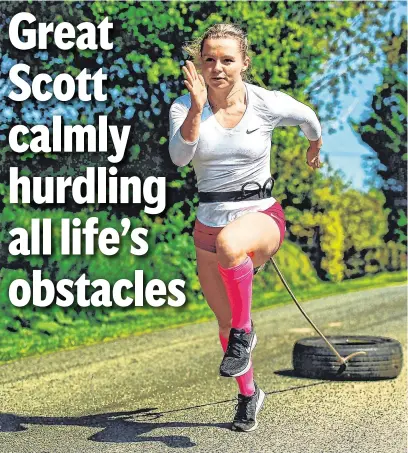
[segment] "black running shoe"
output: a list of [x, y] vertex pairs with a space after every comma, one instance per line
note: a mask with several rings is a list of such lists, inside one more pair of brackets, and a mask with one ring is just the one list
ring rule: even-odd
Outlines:
[[251, 331], [247, 334], [244, 329], [239, 329], [231, 328], [229, 337], [228, 346], [224, 355], [224, 357], [220, 366], [220, 375], [224, 377], [237, 377], [246, 373], [249, 369], [251, 365], [250, 359], [251, 357], [251, 351], [255, 348], [257, 341], [257, 337], [251, 322]]
[[260, 389], [254, 381], [255, 389], [255, 393], [251, 396], [245, 396], [238, 393], [238, 402], [236, 406], [236, 413], [230, 430], [248, 432], [253, 431], [257, 428], [258, 424], [256, 417], [263, 405], [265, 397], [265, 393]]

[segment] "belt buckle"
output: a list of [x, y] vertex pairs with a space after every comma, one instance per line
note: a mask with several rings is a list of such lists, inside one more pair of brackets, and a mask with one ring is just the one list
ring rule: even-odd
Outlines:
[[241, 188], [241, 196], [244, 200], [246, 195], [245, 192], [245, 187], [250, 184], [254, 184], [258, 186], [258, 191], [257, 193], [259, 198], [263, 198], [260, 195], [262, 194], [260, 193], [264, 191], [263, 190], [261, 186], [258, 182], [253, 181], [249, 181], [249, 182], [244, 183]]

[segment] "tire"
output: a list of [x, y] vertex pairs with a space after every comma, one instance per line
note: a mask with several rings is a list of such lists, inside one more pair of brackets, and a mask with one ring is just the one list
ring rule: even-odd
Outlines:
[[293, 349], [293, 365], [295, 373], [299, 376], [311, 378], [345, 380], [371, 380], [396, 378], [402, 369], [403, 359], [402, 346], [398, 341], [390, 338], [369, 336], [329, 336], [328, 339], [334, 346], [339, 353], [344, 358], [354, 352], [364, 351], [367, 355], [358, 355], [347, 362], [346, 368], [342, 370], [336, 356], [327, 345], [321, 337], [304, 338], [296, 342]]

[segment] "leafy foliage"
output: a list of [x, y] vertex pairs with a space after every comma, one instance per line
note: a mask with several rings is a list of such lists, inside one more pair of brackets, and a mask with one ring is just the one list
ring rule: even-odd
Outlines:
[[[220, 22], [239, 23], [246, 29], [251, 46], [253, 83], [272, 89], [282, 90], [311, 106], [309, 96], [323, 84], [330, 86], [333, 99], [318, 101], [317, 112], [325, 105], [329, 116], [335, 116], [340, 91], [374, 59], [379, 41], [383, 40], [381, 18], [393, 8], [392, 2], [174, 2], [69, 1], [65, 2], [0, 2], [0, 207], [2, 211], [0, 219], [0, 285], [2, 321], [0, 338], [13, 350], [13, 336], [25, 339], [27, 352], [34, 350], [37, 337], [61, 338], [60, 346], [65, 347], [80, 343], [84, 338], [74, 338], [73, 331], [79, 326], [99, 325], [103, 336], [111, 323], [120, 323], [123, 335], [175, 322], [203, 319], [211, 313], [204, 303], [196, 275], [194, 250], [191, 234], [197, 200], [194, 174], [191, 167], [175, 168], [168, 155], [168, 114], [171, 102], [185, 92], [181, 69], [186, 57], [181, 50], [182, 44], [204, 32], [209, 25]], [[311, 288], [319, 282], [319, 278], [338, 282], [343, 279], [386, 270], [396, 270], [404, 267], [404, 249], [393, 243], [383, 244], [382, 238], [386, 231], [386, 214], [383, 195], [375, 190], [366, 195], [350, 189], [336, 172], [325, 177], [308, 169], [304, 163], [307, 140], [299, 134], [298, 128], [276, 128], [271, 152], [272, 174], [277, 181], [273, 194], [283, 204], [288, 222], [288, 238], [279, 254], [284, 274], [294, 287]], [[89, 166], [110, 166], [106, 153], [30, 153], [18, 154], [11, 151], [7, 142], [8, 131], [16, 124], [51, 126], [53, 115], [62, 115], [65, 124], [97, 124], [98, 115], [109, 115], [109, 124], [120, 126], [131, 125], [130, 146], [124, 159], [118, 166], [118, 176], [166, 176], [168, 180], [167, 210], [162, 216], [150, 217], [134, 205], [92, 205], [82, 208], [69, 199], [65, 206], [10, 205], [9, 201], [8, 174], [10, 167], [17, 166], [27, 176], [78, 176]], [[174, 315], [170, 309], [63, 309], [54, 306], [49, 309], [17, 309], [8, 302], [8, 285], [16, 278], [30, 279], [32, 268], [41, 268], [50, 279], [76, 278], [85, 271], [90, 279], [105, 278], [112, 282], [120, 278], [131, 278], [135, 269], [143, 269], [146, 279], [158, 277], [167, 282], [175, 277], [186, 280], [187, 304]], [[74, 25], [87, 21], [98, 23], [108, 16], [114, 25], [112, 51], [62, 51], [50, 44], [47, 50], [19, 51], [8, 42], [7, 27], [13, 15], [23, 10], [33, 13], [38, 22], [70, 22]], [[84, 218], [97, 215], [100, 225], [120, 228], [120, 219], [130, 217], [133, 227], [142, 226], [149, 229], [149, 253], [141, 259], [128, 254], [129, 243], [125, 241], [118, 256], [62, 256], [58, 250], [60, 235], [58, 225], [61, 218]], [[18, 104], [7, 97], [12, 87], [7, 77], [11, 66], [22, 62], [31, 66], [29, 79], [44, 71], [53, 77], [64, 72], [76, 76], [83, 67], [94, 73], [101, 68], [108, 76], [106, 102], [57, 101], [37, 102], [34, 98]], [[30, 227], [31, 218], [53, 219], [54, 254], [50, 257], [9, 257], [7, 251], [11, 227]], [[276, 277], [261, 273], [254, 289], [260, 293], [281, 286]], [[352, 42], [364, 49], [357, 57], [350, 54]], [[125, 320], [133, 315], [138, 321], [128, 328]], [[383, 50], [397, 49], [398, 40]], [[62, 328], [71, 333], [59, 337]], [[399, 129], [394, 116], [392, 127]], [[372, 39], [374, 29], [377, 40]]]
[[406, 235], [407, 217], [406, 213], [407, 193], [407, 132], [406, 128], [407, 120], [407, 104], [406, 100], [407, 90], [407, 23], [402, 20], [399, 33], [390, 32], [383, 46], [386, 57], [386, 64], [382, 71], [382, 83], [377, 87], [371, 103], [372, 111], [370, 117], [359, 123], [354, 123], [354, 129], [361, 135], [361, 139], [370, 146], [373, 152], [367, 156], [366, 161], [375, 177], [374, 182], [384, 193], [386, 200], [386, 207], [389, 212], [388, 223], [390, 228], [384, 239], [406, 243]]

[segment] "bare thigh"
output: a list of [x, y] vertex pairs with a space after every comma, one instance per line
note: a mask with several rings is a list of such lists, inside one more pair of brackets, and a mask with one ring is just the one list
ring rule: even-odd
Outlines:
[[280, 231], [274, 219], [263, 213], [255, 212], [246, 214], [238, 218], [226, 226], [218, 235], [216, 245], [218, 262], [224, 267], [233, 267], [242, 262], [248, 255], [251, 256], [254, 266], [257, 267], [263, 265], [279, 249], [280, 237]]
[[206, 300], [216, 317], [219, 325], [219, 329], [223, 336], [228, 338], [231, 324], [231, 317], [232, 317], [228, 298], [225, 287], [218, 270], [218, 260], [216, 254], [196, 247], [196, 251], [198, 275], [202, 291]]

